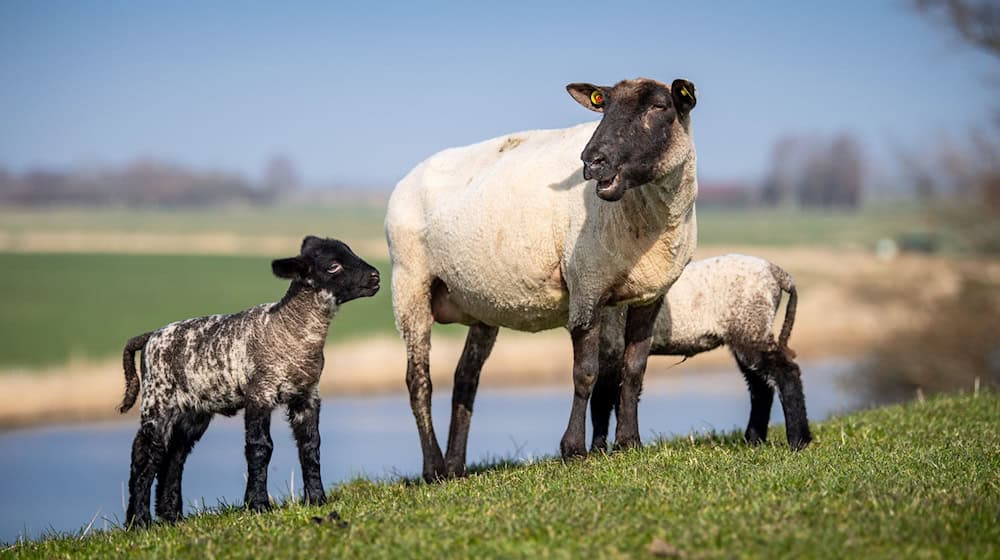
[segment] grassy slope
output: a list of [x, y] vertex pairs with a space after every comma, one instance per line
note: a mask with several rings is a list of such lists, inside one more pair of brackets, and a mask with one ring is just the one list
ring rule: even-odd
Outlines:
[[[738, 435], [675, 440], [631, 452], [592, 458], [566, 465], [552, 459], [525, 466], [496, 465], [466, 480], [437, 485], [355, 482], [333, 489], [331, 503], [321, 508], [292, 505], [260, 517], [235, 510], [195, 517], [177, 526], [158, 526], [150, 530], [89, 535], [81, 540], [61, 538], [9, 548], [3, 555], [20, 558], [43, 557], [105, 558], [135, 556], [167, 558], [320, 557], [600, 557], [649, 556], [648, 546], [656, 537], [675, 547], [683, 557], [985, 557], [1000, 556], [1000, 433], [1000, 396], [985, 393], [975, 396], [935, 398], [926, 402], [859, 413], [816, 426], [817, 441], [803, 453], [791, 453], [782, 445], [751, 449], [740, 443]], [[310, 520], [335, 510], [351, 523], [346, 529]], [[771, 439], [782, 442], [780, 430]]]

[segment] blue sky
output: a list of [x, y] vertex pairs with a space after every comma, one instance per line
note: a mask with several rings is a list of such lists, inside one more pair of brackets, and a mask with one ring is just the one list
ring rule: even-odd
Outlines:
[[0, 165], [19, 171], [35, 165], [61, 166], [119, 164], [137, 157], [156, 157], [200, 167], [235, 170], [256, 178], [269, 156], [279, 153], [291, 156], [308, 182], [390, 185], [434, 151], [518, 130], [567, 126], [596, 117], [575, 104], [562, 88], [575, 80], [609, 85], [622, 78], [645, 76], [667, 81], [685, 76], [697, 84], [700, 99], [693, 118], [703, 178], [756, 180], [764, 173], [773, 141], [783, 133], [856, 133], [877, 167], [891, 167], [893, 145], [920, 147], [984, 121], [997, 99], [995, 60], [971, 50], [909, 10], [905, 1], [781, 2], [642, 2], [620, 3], [554, 2], [193, 2], [5, 0], [0, 5]]

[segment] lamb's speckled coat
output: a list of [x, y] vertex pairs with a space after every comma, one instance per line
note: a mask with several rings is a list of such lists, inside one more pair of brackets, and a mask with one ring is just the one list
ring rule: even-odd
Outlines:
[[[171, 425], [172, 415], [193, 412], [234, 414], [238, 410], [246, 407], [250, 398], [263, 408], [286, 404], [290, 398], [311, 390], [318, 382], [323, 369], [323, 349], [331, 320], [337, 308], [328, 292], [303, 291], [282, 302], [259, 305], [235, 314], [210, 316], [171, 323], [151, 334], [142, 354], [143, 369], [141, 414], [143, 418]], [[163, 431], [163, 438], [169, 439], [170, 431]]]
[[[759, 353], [784, 349], [787, 340], [776, 341], [772, 329], [783, 291], [787, 292], [794, 289], [790, 276], [780, 268], [766, 260], [750, 256], [732, 254], [691, 262], [668, 292], [654, 327], [651, 354], [692, 356], [725, 345], [749, 365], [756, 366], [760, 359]], [[624, 308], [608, 307], [602, 313], [602, 350], [622, 352], [625, 318]]]
[[[745, 438], [754, 445], [766, 439], [774, 388], [778, 388], [785, 414], [789, 443], [795, 449], [803, 447], [811, 441], [798, 365], [793, 360], [794, 354], [787, 345], [795, 315], [797, 293], [792, 276], [776, 265], [761, 258], [733, 254], [691, 262], [668, 292], [654, 326], [651, 354], [691, 356], [726, 345], [732, 353], [747, 382], [751, 395], [751, 414]], [[610, 412], [618, 406], [619, 366], [624, 350], [625, 310], [610, 306], [602, 312], [600, 375], [591, 399], [591, 416], [594, 429], [592, 449], [606, 450]], [[777, 341], [772, 331], [783, 291], [789, 295], [786, 313]]]

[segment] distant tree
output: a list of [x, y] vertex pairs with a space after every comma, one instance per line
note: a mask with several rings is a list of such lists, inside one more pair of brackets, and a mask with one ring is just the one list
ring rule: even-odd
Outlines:
[[266, 193], [273, 198], [282, 198], [296, 191], [301, 185], [301, 179], [296, 167], [292, 161], [287, 157], [279, 155], [274, 157], [267, 163], [264, 174], [263, 188]]
[[792, 200], [804, 207], [833, 208], [858, 208], [862, 200], [864, 172], [864, 156], [854, 136], [844, 133], [830, 141], [820, 137], [786, 136], [776, 141], [772, 154], [771, 166], [761, 190], [762, 203], [773, 205], [785, 204]]
[[949, 27], [964, 41], [992, 55], [1000, 57], [1000, 4], [995, 0], [912, 0], [912, 4], [918, 12]]

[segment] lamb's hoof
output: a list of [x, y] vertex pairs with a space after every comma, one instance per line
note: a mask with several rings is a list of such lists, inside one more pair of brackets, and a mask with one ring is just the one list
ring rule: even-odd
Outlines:
[[614, 446], [614, 451], [625, 451], [642, 447], [641, 439], [637, 437], [624, 437], [616, 439]]
[[449, 463], [447, 467], [447, 478], [452, 479], [466, 478], [468, 474], [466, 466], [463, 461], [463, 463]]
[[766, 442], [766, 436], [762, 435], [755, 430], [748, 429], [745, 433], [744, 437], [747, 444], [754, 447]]
[[141, 529], [145, 529], [151, 526], [152, 522], [152, 518], [149, 514], [143, 515], [139, 514], [127, 520], [125, 526], [126, 530]]
[[325, 504], [327, 500], [325, 492], [321, 491], [315, 491], [311, 492], [307, 491], [304, 497], [304, 501], [307, 505], [320, 506]]
[[591, 449], [591, 453], [597, 453], [606, 454], [608, 450], [607, 440], [603, 437], [599, 438], [595, 438], [592, 442]]
[[246, 504], [246, 508], [251, 511], [256, 513], [260, 513], [270, 511], [272, 507], [269, 501], [265, 500], [252, 500]]
[[423, 477], [426, 483], [434, 483], [444, 481], [447, 477], [447, 470], [446, 470], [443, 458], [438, 461], [436, 461], [431, 465], [425, 465], [423, 471]]
[[562, 460], [571, 460], [586, 457], [587, 453], [585, 443], [582, 441], [573, 441], [565, 439], [561, 442], [560, 449]]
[[792, 451], [800, 451], [804, 449], [809, 445], [812, 440], [812, 436], [807, 434], [803, 438], [802, 436], [798, 437], [789, 438], [789, 446]]

